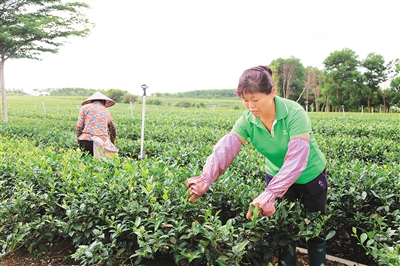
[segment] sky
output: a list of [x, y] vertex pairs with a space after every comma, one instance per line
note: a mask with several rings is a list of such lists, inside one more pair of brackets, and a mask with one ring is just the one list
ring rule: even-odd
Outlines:
[[59, 88], [84, 88], [100, 90], [120, 89], [139, 96], [143, 94], [142, 83], [148, 86], [147, 95], [158, 92], [171, 93], [198, 90], [227, 89], [235, 89], [240, 76], [244, 70], [259, 65], [267, 65], [279, 58], [296, 57], [305, 67], [312, 66], [323, 70], [323, 61], [332, 53], [347, 48], [352, 50], [363, 60], [370, 52], [382, 55], [386, 62], [400, 57], [398, 10], [400, 10], [400, 0], [210, 0], [76, 0], [89, 4], [92, 8], [85, 11], [90, 21], [96, 24], [88, 37], [69, 39], [67, 44], [59, 49], [59, 54], [42, 54], [41, 61], [24, 59], [7, 60], [5, 64], [5, 89], [21, 89], [29, 93], [36, 89]]

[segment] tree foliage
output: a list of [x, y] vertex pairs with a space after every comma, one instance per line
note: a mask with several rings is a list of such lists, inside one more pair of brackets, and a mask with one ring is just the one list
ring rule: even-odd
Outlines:
[[292, 56], [287, 59], [279, 58], [271, 62], [272, 69], [275, 74], [273, 77], [274, 83], [279, 95], [285, 98], [296, 100], [300, 95], [302, 91], [305, 80], [305, 73], [303, 64], [301, 63], [299, 59]]
[[304, 69], [305, 73], [306, 81], [305, 81], [303, 90], [297, 100], [298, 103], [301, 99], [303, 99], [305, 103], [306, 109], [308, 112], [308, 106], [312, 106], [318, 112], [320, 109], [320, 103], [315, 100], [320, 97], [321, 91], [321, 89], [323, 85], [323, 72], [320, 70], [316, 68], [310, 66]]
[[133, 103], [137, 101], [138, 100], [138, 96], [136, 95], [131, 94], [129, 93], [125, 93], [127, 94], [123, 95], [122, 100], [123, 103]]
[[91, 24], [82, 10], [89, 8], [86, 3], [76, 2], [67, 2], [59, 0], [1, 0], [0, 5], [0, 83], [2, 91], [2, 113], [4, 123], [8, 120], [7, 116], [4, 74], [4, 65], [6, 60], [11, 59], [21, 59], [23, 58], [40, 60], [40, 55], [47, 52], [56, 54], [60, 47], [64, 45], [67, 38], [74, 37], [86, 37], [90, 32]]
[[118, 89], [111, 89], [107, 90], [107, 96], [112, 99], [116, 102], [122, 102], [123, 98], [127, 93], [128, 92]]
[[345, 48], [345, 49], [331, 53], [323, 62], [325, 67], [326, 73], [325, 82], [327, 86], [324, 92], [328, 97], [327, 98], [328, 102], [326, 103], [328, 107], [332, 106], [334, 110], [338, 111], [342, 110], [345, 106], [350, 109], [357, 109], [360, 104], [360, 100], [359, 96], [362, 90], [363, 84], [363, 79], [359, 70], [360, 62], [355, 52], [351, 49]]
[[[387, 103], [394, 105], [398, 104], [399, 100], [398, 94], [395, 90], [394, 81], [399, 78], [399, 58], [386, 63], [382, 55], [371, 53], [363, 60], [360, 60], [357, 54], [352, 50], [345, 48], [345, 49], [331, 53], [324, 61], [325, 70], [324, 87], [321, 99], [326, 103], [326, 111], [339, 111], [343, 110], [356, 111], [364, 106], [371, 110], [373, 107], [381, 109], [383, 107], [385, 113], [387, 110]], [[390, 82], [390, 88], [386, 85]]]
[[238, 97], [235, 93], [235, 89], [222, 89], [220, 90], [197, 90], [184, 92], [172, 93], [163, 93], [157, 92], [153, 94], [156, 97], [167, 97], [186, 98], [190, 98], [209, 99], [230, 98], [238, 98]]
[[364, 82], [365, 86], [363, 91], [363, 95], [367, 100], [367, 105], [369, 109], [371, 106], [371, 99], [377, 94], [379, 87], [381, 83], [386, 81], [387, 78], [385, 74], [386, 70], [385, 61], [383, 57], [374, 53], [370, 53], [365, 60], [362, 61], [362, 65], [365, 69], [365, 72], [363, 74]]
[[396, 59], [389, 62], [386, 69], [389, 85], [383, 89], [388, 90], [389, 100], [389, 104], [393, 106], [399, 107], [400, 103], [400, 75], [399, 77], [400, 69], [400, 59]]
[[[41, 90], [35, 89], [34, 91], [42, 95], [59, 96], [89, 96], [95, 93], [97, 91], [93, 89], [77, 88], [61, 88], [59, 89], [47, 89]], [[103, 91], [100, 92], [104, 93]]]

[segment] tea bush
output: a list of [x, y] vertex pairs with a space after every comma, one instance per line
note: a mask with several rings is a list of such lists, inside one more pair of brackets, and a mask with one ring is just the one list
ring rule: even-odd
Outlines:
[[354, 260], [371, 265], [371, 260], [377, 265], [394, 265], [399, 259], [399, 243], [400, 176], [398, 134], [399, 130], [398, 115], [360, 114], [310, 114], [314, 125], [314, 133], [329, 162], [329, 196], [326, 216], [305, 212], [298, 203], [279, 202], [274, 217], [256, 217], [257, 209], [251, 220], [244, 219], [249, 204], [264, 188], [263, 157], [249, 144], [245, 144], [230, 168], [211, 187], [209, 192], [196, 203], [189, 203], [185, 180], [189, 177], [199, 175], [206, 159], [218, 139], [228, 133], [242, 110], [176, 109], [157, 107], [146, 111], [145, 145], [146, 158], [139, 161], [141, 111], [128, 112], [126, 105], [118, 104], [110, 109], [117, 125], [119, 158], [98, 160], [83, 155], [77, 147], [75, 131], [78, 109], [76, 104], [62, 107], [57, 105], [44, 111], [39, 109], [9, 109], [10, 122], [0, 124], [0, 196], [2, 203], [0, 210], [0, 256], [4, 256], [22, 245], [36, 256], [47, 250], [49, 244], [69, 238], [77, 249], [72, 256], [83, 265], [103, 264], [107, 265], [122, 264], [141, 265], [145, 259], [172, 258], [177, 265], [266, 265], [290, 241], [298, 241], [301, 245], [307, 239], [328, 233], [328, 251], [350, 252]]

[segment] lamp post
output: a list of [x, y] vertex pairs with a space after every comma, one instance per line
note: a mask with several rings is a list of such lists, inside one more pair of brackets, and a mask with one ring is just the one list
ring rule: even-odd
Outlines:
[[144, 159], [146, 151], [144, 149], [144, 127], [145, 117], [146, 99], [146, 90], [148, 87], [148, 86], [144, 84], [140, 86], [143, 90], [142, 110], [142, 120], [141, 137], [141, 145], [139, 159]]

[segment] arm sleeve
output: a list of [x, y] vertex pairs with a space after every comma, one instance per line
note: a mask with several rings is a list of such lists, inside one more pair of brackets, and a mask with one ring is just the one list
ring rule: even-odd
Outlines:
[[231, 132], [220, 139], [214, 147], [213, 152], [207, 159], [205, 164], [203, 168], [202, 174], [204, 175], [214, 183], [218, 177], [223, 174], [233, 161], [236, 156], [237, 156], [241, 149], [241, 142], [237, 135]]
[[77, 137], [78, 139], [81, 134], [82, 134], [84, 127], [85, 116], [84, 107], [81, 107], [79, 114], [78, 119], [76, 126], [76, 131]]
[[289, 188], [297, 179], [301, 174], [307, 166], [309, 153], [310, 149], [309, 143], [306, 139], [299, 137], [293, 137], [289, 142], [288, 146], [288, 150], [285, 157], [283, 166], [277, 174], [273, 178], [265, 190], [272, 193], [276, 197], [282, 198], [286, 192]]
[[108, 127], [109, 129], [109, 133], [110, 141], [114, 144], [115, 144], [116, 136], [116, 127], [114, 122], [112, 121], [114, 120], [110, 120]]
[[223, 174], [233, 161], [241, 149], [241, 142], [239, 138], [236, 134], [231, 132], [220, 139], [214, 147], [212, 154], [208, 156], [205, 164], [203, 168], [201, 176], [197, 177], [193, 177], [186, 180], [186, 184], [189, 188], [191, 192], [191, 198], [193, 194], [199, 197], [203, 195], [209, 188], [211, 184], [217, 180], [219, 176]]

